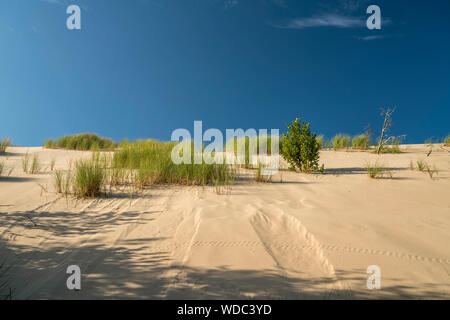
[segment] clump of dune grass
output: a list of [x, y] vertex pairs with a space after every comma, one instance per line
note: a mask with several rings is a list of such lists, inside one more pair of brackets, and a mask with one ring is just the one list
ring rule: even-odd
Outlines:
[[[131, 198], [136, 191], [141, 190], [148, 186], [159, 184], [199, 185], [203, 186], [214, 185], [218, 194], [231, 190], [237, 176], [237, 171], [235, 167], [227, 164], [207, 164], [204, 160], [198, 164], [193, 163], [189, 164], [175, 164], [171, 159], [172, 150], [176, 144], [171, 142], [160, 142], [152, 140], [142, 140], [134, 142], [123, 142], [120, 147], [111, 155], [102, 154], [94, 152], [91, 159], [85, 159], [75, 162], [73, 170], [66, 171], [56, 170], [54, 183], [56, 191], [63, 194], [69, 194], [79, 197], [97, 197], [107, 193], [107, 190], [128, 188]], [[191, 160], [195, 159], [193, 153]]]
[[331, 141], [333, 149], [337, 150], [340, 149], [349, 148], [350, 146], [350, 136], [343, 134], [338, 134], [334, 136]]
[[0, 177], [2, 174], [5, 166], [3, 161], [0, 161]]
[[433, 180], [434, 175], [437, 175], [438, 174], [438, 170], [436, 166], [435, 165], [432, 167], [429, 165], [427, 165], [426, 168], [426, 174], [427, 172], [429, 176], [431, 180], [432, 178]]
[[[435, 165], [432, 166], [427, 163], [426, 161], [422, 160], [417, 160], [416, 162], [417, 166], [417, 170], [426, 174], [428, 174], [431, 179], [433, 179], [434, 175], [436, 175], [440, 172], [439, 171]], [[413, 169], [411, 170], [415, 169], [411, 161], [410, 166], [413, 166]]]
[[29, 170], [29, 173], [34, 174], [38, 174], [41, 169], [41, 164], [37, 153], [34, 153], [33, 156]]
[[353, 149], [366, 150], [369, 148], [370, 143], [368, 135], [364, 134], [363, 134], [353, 137], [352, 142], [352, 147]]
[[325, 147], [324, 135], [318, 135], [316, 138], [317, 143], [319, 144], [319, 148], [322, 149]]
[[417, 167], [417, 169], [421, 172], [422, 172], [426, 169], [427, 165], [427, 163], [423, 160], [418, 160], [416, 161]]
[[372, 165], [369, 161], [366, 165], [366, 171], [370, 178], [376, 179], [385, 178], [393, 178], [393, 173], [391, 170], [376, 162]]
[[450, 134], [446, 136], [443, 141], [444, 146], [450, 147]]
[[[402, 153], [399, 146], [400, 146], [400, 139], [392, 139], [391, 143], [387, 145], [383, 145], [380, 150], [380, 153], [387, 154], [397, 154]], [[376, 153], [376, 150], [373, 151]]]
[[51, 139], [47, 139], [44, 144], [44, 147], [48, 149], [52, 149], [57, 147], [57, 142], [53, 139], [49, 138]]
[[28, 150], [23, 157], [22, 160], [22, 169], [24, 173], [28, 173], [29, 162], [30, 160], [30, 156], [28, 152]]
[[[257, 161], [254, 161], [253, 157], [257, 157], [264, 154], [267, 155], [272, 155], [272, 144], [278, 144], [279, 151], [281, 148], [281, 142], [278, 137], [277, 140], [272, 141], [272, 135], [267, 135], [265, 139], [258, 135], [249, 137], [248, 136], [242, 137], [236, 137], [226, 142], [225, 151], [229, 153], [234, 153], [235, 156], [239, 156], [239, 153], [243, 151], [244, 155], [243, 163], [240, 164], [240, 166], [248, 169], [250, 168], [257, 167]], [[250, 150], [252, 145], [254, 146], [254, 150]], [[243, 150], [237, 150], [243, 147]]]
[[109, 176], [108, 174], [109, 182], [109, 186], [112, 187], [117, 187], [123, 185], [125, 185], [129, 180], [130, 174], [126, 169], [122, 168], [112, 167], [109, 171]]
[[10, 138], [6, 137], [8, 138], [2, 139], [4, 140], [0, 139], [0, 154], [5, 153], [7, 147], [10, 146]]
[[54, 185], [56, 192], [62, 194], [66, 197], [70, 195], [72, 192], [72, 176], [70, 167], [68, 171], [60, 170], [56, 170], [55, 172], [54, 181]]
[[[218, 163], [208, 164], [203, 160], [198, 164], [194, 164], [194, 153], [191, 154], [191, 164], [184, 163], [176, 164], [172, 161], [171, 155], [176, 143], [170, 142], [161, 142], [153, 140], [147, 140], [130, 143], [123, 143], [120, 148], [113, 153], [112, 166], [115, 170], [121, 168], [135, 171], [136, 187], [141, 188], [148, 185], [157, 184], [203, 185], [214, 184], [227, 185], [232, 184], [236, 175], [236, 170], [231, 165]], [[114, 175], [121, 175], [117, 170]]]
[[271, 182], [272, 176], [273, 175], [267, 175], [263, 174], [264, 167], [260, 161], [256, 170], [255, 181], [258, 182], [267, 183]]
[[106, 176], [106, 169], [104, 163], [101, 161], [99, 153], [94, 153], [91, 159], [82, 159], [75, 162], [74, 171], [72, 181], [72, 191], [76, 197], [96, 197], [100, 196], [101, 192], [105, 188]]
[[71, 135], [66, 135], [56, 140], [52, 139], [47, 139], [44, 144], [44, 148], [60, 148], [74, 150], [81, 150], [85, 151], [88, 150], [92, 151], [105, 150], [112, 150], [116, 148], [117, 144], [109, 138], [105, 138], [101, 137], [96, 134], [86, 133]]
[[213, 169], [215, 169], [215, 173], [213, 177], [213, 183], [217, 194], [223, 194], [231, 191], [233, 186], [235, 182], [236, 174], [236, 172], [234, 168], [230, 166], [217, 166]]

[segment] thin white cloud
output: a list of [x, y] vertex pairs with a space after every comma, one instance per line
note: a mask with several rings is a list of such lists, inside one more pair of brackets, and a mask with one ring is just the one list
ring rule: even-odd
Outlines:
[[285, 0], [272, 0], [273, 3], [278, 6], [283, 8], [287, 8], [287, 4], [286, 4]]
[[339, 4], [342, 9], [345, 10], [354, 11], [359, 10], [368, 4], [369, 0], [339, 0]]
[[361, 19], [363, 18], [355, 17], [345, 16], [337, 14], [325, 14], [311, 17], [291, 19], [284, 24], [274, 25], [275, 27], [289, 29], [301, 29], [319, 27], [327, 27], [348, 28], [352, 28], [363, 27], [365, 24], [365, 20]]
[[366, 41], [378, 40], [386, 38], [386, 36], [382, 35], [376, 35], [372, 36], [368, 36], [362, 37], [358, 37], [359, 40]]
[[42, 0], [40, 1], [52, 4], [61, 4], [63, 3], [59, 0]]
[[237, 6], [240, 3], [236, 0], [226, 0], [224, 3], [224, 7], [225, 9], [229, 9]]

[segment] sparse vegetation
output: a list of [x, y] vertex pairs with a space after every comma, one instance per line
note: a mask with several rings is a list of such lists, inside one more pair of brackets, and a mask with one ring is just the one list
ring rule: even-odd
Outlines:
[[71, 192], [72, 180], [72, 176], [70, 167], [68, 171], [58, 170], [55, 171], [54, 182], [54, 186], [57, 193], [60, 193], [67, 197], [69, 195], [73, 192]]
[[316, 139], [319, 145], [320, 150], [321, 149], [325, 147], [324, 140], [324, 135], [320, 135], [316, 137]]
[[29, 169], [29, 173], [33, 174], [37, 174], [41, 170], [41, 166], [38, 155], [37, 153], [34, 153], [33, 156], [30, 168]]
[[0, 177], [2, 175], [4, 168], [4, 162], [2, 161], [0, 161]]
[[366, 165], [366, 169], [367, 173], [370, 177], [374, 179], [387, 178], [393, 178], [393, 173], [391, 170], [376, 162], [372, 165], [369, 161]]
[[89, 150], [93, 151], [104, 150], [112, 150], [116, 148], [117, 144], [109, 138], [105, 138], [101, 137], [96, 134], [86, 133], [69, 136], [68, 135], [61, 137], [57, 140], [51, 139], [47, 139], [44, 144], [44, 148], [60, 148], [74, 150]]
[[297, 118], [295, 121], [288, 125], [288, 132], [282, 136], [281, 153], [285, 160], [289, 163], [292, 168], [297, 168], [303, 172], [310, 172], [319, 169], [319, 144], [316, 138], [316, 133], [311, 133], [310, 124], [302, 121], [303, 120]]
[[107, 175], [106, 170], [105, 163], [101, 161], [99, 153], [94, 153], [91, 159], [82, 159], [75, 162], [74, 175], [72, 181], [72, 190], [75, 196], [80, 197], [98, 197], [101, 193], [101, 191], [105, 188], [106, 176]]
[[[280, 141], [276, 141], [272, 142], [272, 137], [269, 135], [267, 135], [266, 140], [260, 144], [261, 138], [260, 136], [246, 137], [235, 138], [232, 140], [227, 141], [225, 148], [225, 152], [234, 152], [235, 157], [239, 155], [238, 148], [243, 145], [244, 149], [245, 157], [244, 162], [241, 166], [245, 168], [251, 168], [257, 165], [255, 159], [251, 159], [250, 155], [252, 152], [252, 156], [258, 156], [264, 152], [267, 156], [272, 154], [272, 143], [277, 143], [280, 148]], [[251, 150], [250, 145], [252, 142], [256, 150]], [[260, 150], [260, 147], [264, 148], [266, 150]]]
[[438, 170], [436, 166], [435, 165], [432, 167], [428, 165], [426, 167], [426, 171], [431, 179], [433, 179], [433, 176], [438, 174]]
[[[386, 154], [388, 153], [393, 154], [398, 154], [403, 152], [400, 149], [400, 138], [397, 138], [399, 137], [391, 139], [391, 144], [386, 144], [386, 143], [381, 146], [381, 149], [379, 149], [379, 153]], [[374, 152], [378, 152], [378, 148], [377, 150]]]
[[423, 160], [417, 160], [417, 169], [421, 172], [422, 172], [426, 169], [427, 165], [425, 161]]
[[378, 141], [378, 147], [376, 153], [379, 154], [382, 152], [384, 145], [391, 141], [393, 137], [386, 137], [387, 132], [389, 131], [392, 126], [392, 115], [396, 108], [392, 109], [388, 108], [386, 111], [383, 107], [381, 114], [384, 118], [384, 122], [383, 123], [380, 137]]
[[446, 136], [443, 141], [444, 145], [444, 146], [449, 147], [450, 147], [450, 134]]
[[28, 170], [30, 158], [28, 151], [27, 151], [22, 159], [22, 168], [24, 173], [28, 173]]
[[353, 137], [352, 142], [352, 148], [362, 150], [367, 150], [369, 147], [370, 143], [368, 135], [364, 134], [363, 134]]
[[342, 134], [338, 134], [334, 136], [331, 141], [333, 149], [338, 150], [338, 149], [349, 148], [350, 146], [350, 136], [348, 135]]
[[[194, 164], [194, 153], [191, 154], [191, 164], [182, 163], [178, 164], [173, 163], [171, 157], [172, 150], [176, 144], [172, 142], [160, 142], [152, 140], [147, 140], [124, 144], [114, 153], [112, 166], [116, 169], [121, 169], [136, 170], [137, 176], [137, 186], [140, 187], [153, 184], [173, 184], [196, 185], [221, 184], [227, 185], [233, 182], [236, 175], [236, 170], [232, 165], [224, 164], [207, 164], [203, 159], [201, 164]], [[188, 142], [185, 146], [191, 146]], [[115, 178], [119, 172], [115, 172]]]
[[273, 175], [270, 175], [264, 174], [264, 168], [263, 164], [259, 162], [256, 171], [255, 181], [258, 182], [268, 183], [271, 182], [272, 176]]
[[230, 190], [238, 173], [233, 166], [225, 164], [208, 164], [204, 162], [200, 164], [176, 164], [172, 162], [171, 155], [175, 143], [169, 142], [160, 142], [151, 140], [123, 143], [120, 149], [110, 156], [97, 152], [93, 153], [92, 158], [76, 161], [73, 170], [66, 171], [56, 170], [54, 183], [56, 192], [67, 195], [71, 194], [77, 197], [97, 197], [109, 189], [114, 188], [128, 187], [131, 196], [137, 191], [154, 184], [210, 185], [214, 185], [218, 194], [222, 194], [224, 190]]
[[55, 140], [50, 138], [51, 139], [47, 139], [44, 144], [44, 148], [51, 149], [56, 148], [57, 146], [57, 144]]
[[[433, 165], [433, 167], [423, 160], [417, 160], [416, 162], [417, 166], [417, 170], [424, 173], [428, 173], [429, 176], [432, 180], [435, 174], [436, 175], [437, 175], [439, 171], [435, 165]], [[411, 170], [414, 170], [415, 169], [413, 164], [411, 160], [410, 166]]]
[[10, 146], [10, 140], [9, 138], [2, 139], [0, 139], [0, 154], [5, 153], [7, 147]]

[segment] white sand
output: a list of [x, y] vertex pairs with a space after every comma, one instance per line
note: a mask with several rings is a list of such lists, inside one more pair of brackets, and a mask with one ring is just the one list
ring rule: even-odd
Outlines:
[[[68, 200], [54, 193], [52, 174], [48, 167], [43, 174], [22, 174], [21, 161], [24, 151], [37, 152], [45, 167], [49, 165], [52, 157], [56, 157], [56, 168], [65, 168], [69, 159], [84, 156], [88, 153], [37, 148], [8, 148], [8, 156], [0, 156], [7, 166], [0, 180], [0, 263], [5, 262], [10, 269], [0, 274], [1, 295], [12, 289], [13, 299], [48, 299], [133, 298], [141, 299], [266, 298], [300, 299], [357, 298], [450, 298], [450, 153], [437, 146], [430, 157], [426, 157], [427, 148], [422, 145], [408, 145], [402, 154], [376, 156], [366, 152], [322, 151], [321, 161], [328, 170], [325, 175], [308, 175], [285, 171], [269, 184], [260, 184], [247, 179], [241, 179], [228, 195], [217, 195], [212, 187], [151, 187], [133, 200], [126, 194], [100, 199]], [[377, 160], [394, 169], [394, 179], [373, 180], [364, 171], [365, 162]], [[80, 266], [82, 274], [82, 290], [71, 291], [66, 288], [66, 268], [73, 264]], [[439, 175], [432, 181], [427, 174], [409, 170], [409, 162], [423, 159], [439, 168]], [[382, 273], [382, 290], [368, 290], [366, 268], [370, 265], [379, 265]], [[3, 176], [13, 167], [10, 177]], [[40, 184], [49, 191], [43, 193]]]

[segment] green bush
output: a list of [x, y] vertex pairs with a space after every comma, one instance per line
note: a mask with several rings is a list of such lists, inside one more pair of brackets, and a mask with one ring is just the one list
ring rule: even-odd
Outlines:
[[290, 124], [288, 124], [288, 133], [282, 135], [281, 154], [284, 158], [292, 167], [297, 168], [303, 172], [309, 172], [314, 170], [318, 170], [319, 166], [318, 162], [319, 160], [319, 153], [320, 145], [316, 138], [316, 133], [312, 134], [310, 128], [310, 124], [302, 121], [302, 120], [298, 118]]
[[349, 148], [350, 146], [350, 136], [342, 134], [338, 134], [334, 136], [332, 140], [332, 146], [335, 150], [345, 148]]
[[352, 142], [352, 148], [357, 149], [363, 150], [367, 150], [369, 147], [369, 138], [366, 134], [363, 134], [353, 137]]

